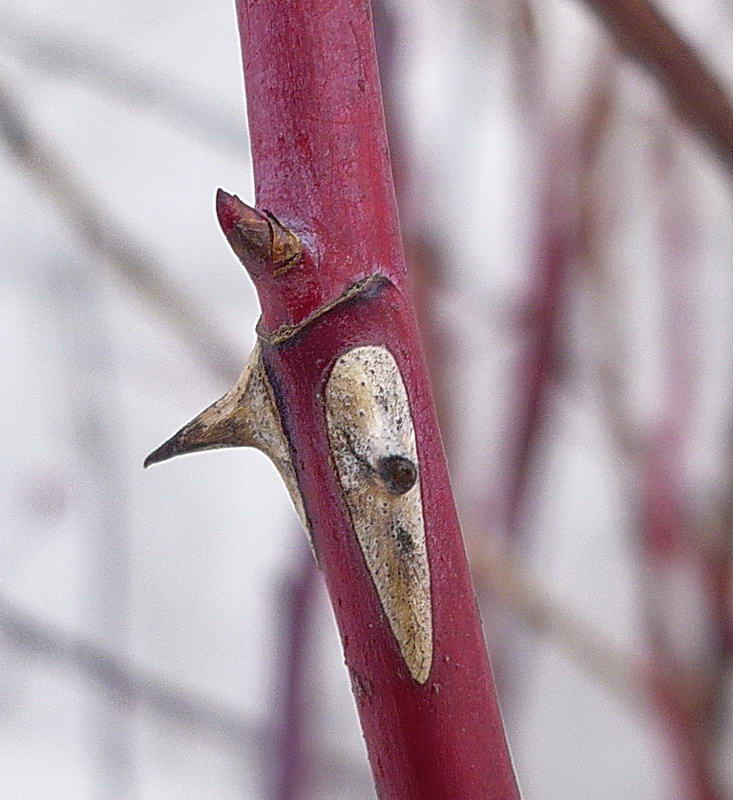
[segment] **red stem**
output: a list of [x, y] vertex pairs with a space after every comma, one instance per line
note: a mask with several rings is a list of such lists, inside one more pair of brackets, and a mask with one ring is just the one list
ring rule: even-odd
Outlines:
[[271, 330], [307, 316], [359, 278], [378, 270], [401, 289], [406, 278], [398, 227], [368, 2], [281, 0], [262, 3], [238, 0], [257, 207], [270, 211], [308, 243], [302, 268], [281, 280], [260, 277], [258, 287], [265, 326]]
[[[262, 355], [288, 437], [316, 548], [336, 616], [380, 800], [515, 800], [519, 797], [507, 748], [446, 468], [413, 313], [406, 291], [406, 273], [397, 222], [368, 3], [351, 0], [238, 0], [258, 207], [269, 210], [298, 234], [306, 249], [301, 263], [281, 276], [250, 270], [262, 304]], [[416, 435], [432, 595], [433, 655], [431, 673], [423, 685], [412, 678], [388, 625], [358, 543], [331, 459], [322, 398], [330, 367], [339, 355], [357, 345], [379, 345], [392, 351], [407, 389]], [[362, 278], [376, 273], [384, 277], [369, 292], [310, 321], [300, 334], [282, 345], [266, 335], [285, 323], [301, 323]], [[233, 221], [221, 206], [224, 230], [231, 234]]]

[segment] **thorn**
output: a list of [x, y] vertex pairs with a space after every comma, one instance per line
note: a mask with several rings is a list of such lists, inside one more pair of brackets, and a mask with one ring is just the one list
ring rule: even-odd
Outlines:
[[212, 437], [210, 432], [206, 432], [206, 426], [200, 421], [209, 412], [208, 408], [145, 458], [142, 466], [146, 468], [153, 464], [167, 460], [178, 455], [183, 455], [197, 451], [232, 446], [243, 446], [247, 443], [216, 441], [216, 437]]
[[143, 466], [146, 468], [152, 464], [167, 460], [175, 456], [208, 449], [256, 445], [256, 432], [262, 421], [258, 420], [255, 408], [257, 398], [253, 396], [258, 388], [259, 348], [256, 348], [242, 374], [233, 389], [201, 412], [169, 439], [146, 457]]
[[177, 435], [165, 442], [146, 457], [143, 463], [143, 467], [146, 468], [153, 464], [167, 460], [172, 457], [179, 454], [179, 449], [177, 445]]
[[292, 498], [297, 513], [304, 527], [308, 531], [308, 521], [293, 464], [289, 444], [283, 430], [278, 407], [262, 361], [261, 346], [257, 343], [246, 366], [234, 387], [226, 394], [199, 414], [148, 456], [144, 461], [144, 468], [175, 456], [208, 449], [249, 446], [257, 448], [270, 458], [283, 478]]
[[221, 414], [219, 408], [227, 395], [203, 411], [155, 450], [147, 456], [143, 463], [144, 468], [169, 459], [173, 457], [203, 450], [250, 445], [250, 438], [239, 438], [237, 427], [229, 422], [232, 418]]

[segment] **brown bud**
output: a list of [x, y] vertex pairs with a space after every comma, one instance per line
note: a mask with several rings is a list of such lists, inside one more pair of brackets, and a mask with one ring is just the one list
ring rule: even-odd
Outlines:
[[295, 234], [280, 223], [274, 215], [269, 212], [261, 212], [245, 204], [236, 196], [219, 189], [216, 198], [217, 215], [222, 229], [234, 252], [248, 271], [258, 273], [264, 268], [276, 277], [286, 272], [299, 262], [304, 247]]

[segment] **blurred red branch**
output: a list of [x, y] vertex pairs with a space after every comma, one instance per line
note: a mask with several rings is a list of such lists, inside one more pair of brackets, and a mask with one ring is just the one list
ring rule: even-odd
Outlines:
[[524, 327], [526, 331], [525, 354], [519, 367], [509, 452], [506, 496], [502, 505], [504, 534], [516, 545], [519, 534], [519, 523], [525, 500], [530, 469], [534, 460], [547, 414], [548, 393], [556, 375], [561, 320], [568, 293], [569, 275], [576, 249], [576, 231], [571, 219], [574, 211], [568, 206], [564, 189], [568, 176], [566, 160], [557, 153], [549, 155], [556, 167], [550, 168], [545, 180], [532, 279], [534, 283]]
[[574, 262], [581, 255], [584, 235], [582, 211], [576, 201], [577, 187], [582, 185], [592, 168], [607, 130], [612, 98], [613, 72], [605, 55], [594, 68], [583, 116], [576, 126], [577, 132], [574, 137], [548, 137], [547, 169], [542, 184], [542, 193], [538, 216], [536, 251], [531, 274], [532, 292], [528, 308], [528, 342], [520, 369], [509, 454], [508, 485], [503, 506], [505, 531], [510, 541], [516, 541], [520, 514], [524, 503], [529, 472], [539, 441], [547, 411], [547, 395], [557, 374], [562, 319], [570, 288], [570, 275]]
[[728, 94], [718, 79], [699, 55], [650, 0], [584, 0], [605, 21], [619, 46], [651, 72], [675, 109], [711, 146], [724, 163], [728, 170], [733, 173], [733, 105]]
[[[652, 681], [652, 694], [675, 755], [682, 791], [689, 800], [721, 800], [724, 794], [717, 770], [716, 748], [720, 737], [716, 707], [725, 678], [729, 656], [724, 647], [727, 632], [718, 630], [720, 601], [717, 565], [708, 559], [689, 499], [685, 451], [690, 434], [696, 382], [695, 338], [692, 276], [699, 234], [693, 218], [689, 184], [667, 134], [656, 139], [652, 173], [661, 189], [658, 219], [660, 246], [663, 340], [666, 375], [659, 422], [650, 443], [642, 492], [641, 547], [645, 565], [643, 587], [650, 656], [657, 671], [666, 679]], [[690, 608], [675, 608], [674, 603], [682, 590]], [[701, 609], [704, 619], [693, 618], [696, 609]], [[670, 615], [682, 618], [677, 623]]]
[[618, 310], [620, 300], [608, 254], [612, 249], [607, 238], [615, 223], [599, 200], [602, 190], [588, 173], [582, 188], [584, 250], [594, 287], [603, 352], [600, 371], [601, 393], [610, 428], [622, 455], [626, 473], [629, 467], [640, 476], [641, 498], [639, 555], [642, 598], [646, 627], [649, 666], [645, 669], [646, 699], [657, 712], [660, 725], [669, 742], [683, 795], [692, 800], [720, 800], [723, 796], [717, 773], [715, 749], [720, 738], [720, 712], [729, 658], [722, 649], [728, 640], [720, 610], [728, 604], [730, 585], [730, 552], [725, 549], [724, 519], [703, 525], [692, 509], [687, 487], [686, 458], [696, 382], [693, 275], [699, 236], [691, 211], [695, 206], [689, 195], [690, 185], [663, 121], [652, 170], [659, 206], [655, 214], [658, 229], [662, 322], [662, 341], [665, 378], [659, 401], [660, 414], [651, 434], [642, 435], [626, 411], [622, 389], [627, 355], [618, 343]]

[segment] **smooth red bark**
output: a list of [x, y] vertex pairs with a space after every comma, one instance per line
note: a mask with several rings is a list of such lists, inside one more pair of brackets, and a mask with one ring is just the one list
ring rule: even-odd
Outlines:
[[333, 298], [335, 293], [361, 277], [379, 271], [401, 288], [406, 276], [401, 249], [373, 38], [369, 2], [336, 0], [271, 0], [267, 2], [238, 1], [257, 207], [270, 211], [309, 244], [302, 268], [276, 280], [262, 279], [257, 286], [267, 329], [304, 317]]
[[[335, 613], [379, 796], [383, 800], [516, 800], [519, 796], [505, 740], [479, 617], [451, 491], [415, 321], [406, 288], [406, 275], [393, 194], [368, 2], [349, 0], [238, 0], [258, 209], [269, 211], [298, 234], [306, 249], [301, 262], [281, 276], [254, 269], [252, 275], [262, 303], [263, 358], [290, 444], [310, 526]], [[348, 349], [365, 344], [388, 346], [396, 360], [407, 388], [416, 433], [431, 580], [434, 652], [429, 680], [420, 685], [411, 676], [383, 612], [355, 534], [330, 455], [323, 399], [325, 383], [334, 360]], [[302, 322], [362, 278], [375, 274], [383, 276], [370, 290], [311, 321], [298, 335], [276, 345], [266, 335], [282, 325]]]

